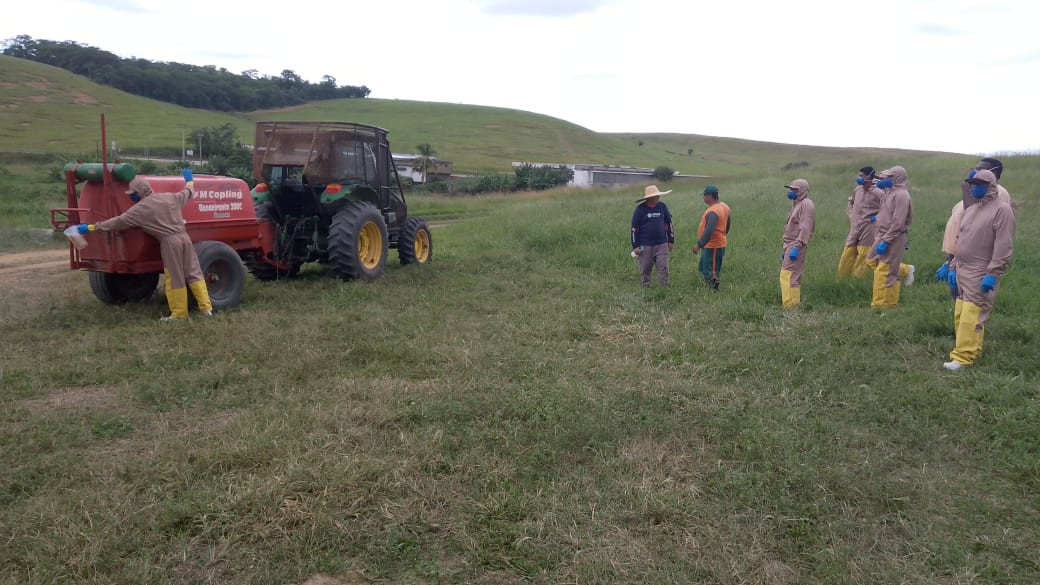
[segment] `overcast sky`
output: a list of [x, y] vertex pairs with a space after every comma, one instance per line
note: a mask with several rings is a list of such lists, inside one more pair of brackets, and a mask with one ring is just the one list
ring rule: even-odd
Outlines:
[[229, 0], [183, 0], [160, 3], [138, 0], [39, 0], [9, 4], [0, 25], [0, 40], [22, 35], [57, 41], [72, 40], [128, 57], [222, 67], [237, 74], [250, 68], [275, 77], [288, 68], [312, 83], [329, 74], [341, 85], [367, 85], [372, 97], [486, 105], [520, 109], [557, 117], [599, 132], [676, 132], [828, 146], [869, 146], [984, 153], [1040, 150], [1040, 32], [1040, 3], [1033, 0], [877, 0], [869, 3], [822, 0], [700, 2], [685, 0], [369, 0], [268, 2]]

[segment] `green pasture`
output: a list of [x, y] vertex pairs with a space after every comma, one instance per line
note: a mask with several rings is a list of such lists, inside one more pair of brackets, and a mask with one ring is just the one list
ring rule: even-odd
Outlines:
[[0, 323], [6, 342], [0, 373], [0, 583], [301, 583], [320, 574], [341, 583], [1030, 583], [1040, 581], [1040, 398], [1037, 193], [1031, 187], [1040, 176], [1037, 157], [1009, 157], [1004, 182], [1018, 202], [1017, 255], [1000, 291], [979, 365], [955, 375], [941, 369], [952, 343], [950, 299], [928, 276], [939, 265], [941, 231], [968, 159], [938, 155], [908, 164], [916, 215], [906, 260], [918, 266], [918, 280], [895, 310], [870, 311], [868, 282], [840, 282], [833, 276], [846, 228], [844, 205], [858, 165], [901, 162], [893, 158], [806, 169], [819, 217], [803, 283], [803, 308], [781, 312], [777, 279], [782, 228], [789, 205], [782, 185], [796, 175], [773, 172], [718, 183], [734, 212], [721, 293], [705, 290], [688, 249], [703, 206], [697, 185], [679, 185], [665, 198], [679, 226], [671, 289], [641, 289], [628, 249], [628, 223], [638, 189], [459, 198], [412, 197], [414, 208], [434, 218], [434, 263], [424, 267], [391, 266], [376, 283], [343, 283], [313, 266], [295, 280], [249, 284], [241, 308], [181, 325], [160, 323], [162, 300], [111, 308], [92, 298], [83, 273], [47, 272], [0, 287]]

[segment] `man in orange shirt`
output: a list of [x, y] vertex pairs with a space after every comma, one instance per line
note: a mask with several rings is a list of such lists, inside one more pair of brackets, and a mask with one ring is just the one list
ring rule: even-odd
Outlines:
[[698, 229], [698, 240], [691, 250], [695, 253], [701, 252], [699, 270], [705, 281], [717, 293], [720, 283], [720, 277], [724, 255], [727, 244], [727, 237], [730, 227], [730, 209], [728, 205], [719, 201], [718, 188], [714, 185], [708, 185], [703, 191], [702, 195], [705, 203], [708, 207], [703, 214]]

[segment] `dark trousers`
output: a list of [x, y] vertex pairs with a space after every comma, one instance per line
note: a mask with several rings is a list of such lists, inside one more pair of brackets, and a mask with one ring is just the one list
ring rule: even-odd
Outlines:
[[699, 271], [708, 285], [714, 290], [718, 290], [719, 287], [725, 248], [702, 248], [699, 263]]

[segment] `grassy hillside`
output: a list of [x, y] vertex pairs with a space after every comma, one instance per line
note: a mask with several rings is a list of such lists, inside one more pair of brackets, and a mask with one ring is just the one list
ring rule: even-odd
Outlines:
[[107, 112], [109, 139], [117, 142], [123, 153], [143, 153], [146, 147], [180, 150], [183, 131], [232, 122], [244, 143], [252, 142], [254, 121], [270, 119], [323, 120], [353, 120], [387, 127], [394, 151], [409, 152], [419, 143], [432, 143], [441, 158], [454, 161], [456, 170], [510, 172], [511, 161], [580, 162], [653, 167], [664, 164], [685, 173], [731, 176], [766, 170], [776, 171], [788, 163], [808, 162], [812, 165], [845, 164], [858, 167], [865, 160], [875, 160], [887, 154], [905, 159], [932, 155], [879, 149], [843, 149], [777, 144], [693, 135], [663, 134], [600, 134], [555, 118], [516, 110], [455, 104], [369, 99], [318, 102], [290, 109], [235, 115], [188, 109], [140, 98], [90, 82], [63, 70], [20, 59], [0, 56], [0, 101], [8, 105], [0, 111], [0, 148], [4, 152], [88, 153], [97, 152], [99, 113]]
[[801, 310], [780, 311], [777, 278], [780, 235], [789, 204], [778, 176], [724, 182], [723, 196], [734, 208], [734, 227], [720, 294], [705, 291], [688, 248], [703, 205], [692, 185], [665, 196], [680, 228], [671, 289], [640, 290], [626, 242], [633, 193], [599, 190], [512, 197], [416, 198], [423, 212], [464, 218], [434, 230], [435, 262], [423, 268], [393, 266], [374, 284], [341, 283], [309, 267], [299, 280], [249, 284], [241, 309], [181, 326], [159, 323], [163, 301], [108, 308], [92, 298], [83, 274], [56, 272], [0, 285], [0, 326], [10, 343], [0, 362], [0, 583], [300, 583], [321, 573], [341, 583], [810, 583], [1031, 584], [1040, 581], [1040, 374], [1039, 223], [1035, 221], [1040, 166], [1036, 157], [1008, 162], [1009, 189], [1020, 201], [1017, 251], [986, 334], [986, 352], [978, 366], [954, 376], [940, 369], [952, 342], [951, 303], [944, 287], [928, 281], [940, 258], [938, 240], [962, 169], [957, 158], [912, 166], [916, 216], [907, 257], [920, 274], [895, 310], [871, 311], [868, 282], [838, 282], [833, 276], [845, 230], [844, 199], [853, 177], [838, 168], [811, 174], [820, 223], [809, 249]]

